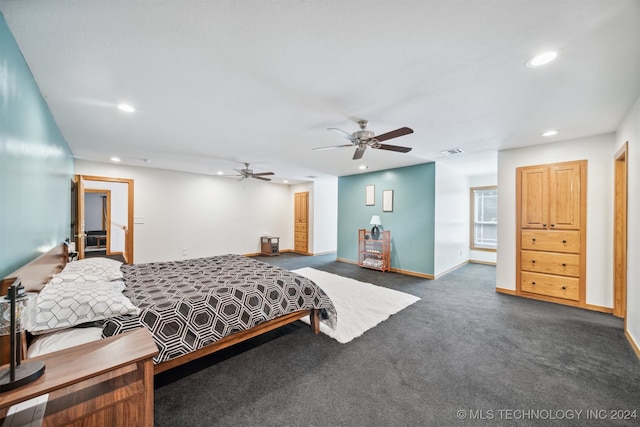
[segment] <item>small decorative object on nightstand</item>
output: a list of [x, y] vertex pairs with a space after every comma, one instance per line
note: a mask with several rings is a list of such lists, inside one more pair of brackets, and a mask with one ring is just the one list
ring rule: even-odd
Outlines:
[[270, 256], [279, 255], [279, 237], [269, 236], [263, 236], [261, 239], [261, 254]]
[[358, 265], [362, 267], [380, 270], [383, 271], [390, 271], [390, 243], [391, 239], [390, 235], [390, 231], [381, 231], [378, 239], [376, 240], [368, 238], [368, 231], [364, 229], [360, 229], [358, 233]]

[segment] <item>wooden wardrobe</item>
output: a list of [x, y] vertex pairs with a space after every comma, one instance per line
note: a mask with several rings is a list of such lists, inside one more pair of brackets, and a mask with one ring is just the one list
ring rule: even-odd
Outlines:
[[517, 192], [517, 248], [516, 273], [516, 295], [569, 305], [587, 308], [586, 299], [586, 192], [587, 160], [531, 166], [517, 168], [516, 178]]

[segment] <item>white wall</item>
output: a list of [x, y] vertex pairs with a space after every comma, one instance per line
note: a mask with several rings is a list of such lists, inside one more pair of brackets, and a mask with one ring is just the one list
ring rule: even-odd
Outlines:
[[[497, 186], [497, 170], [496, 173], [486, 174], [470, 177], [470, 188], [479, 187]], [[485, 251], [470, 249], [469, 257], [470, 261], [474, 261], [495, 264], [497, 256], [495, 251]], [[500, 197], [500, 192], [498, 188], [498, 197]], [[471, 199], [471, 195], [469, 193], [469, 199]], [[500, 227], [500, 223], [498, 221], [498, 227]]]
[[515, 291], [516, 239], [516, 168], [522, 166], [552, 163], [586, 159], [588, 163], [587, 168], [587, 254], [586, 303], [609, 308], [613, 307], [612, 260], [613, 219], [613, 158], [615, 139], [613, 134], [609, 134], [519, 149], [500, 151], [498, 155], [498, 186], [499, 194], [498, 207], [499, 217], [497, 263], [496, 275], [497, 287]]
[[337, 201], [338, 179], [334, 177], [327, 177], [325, 178], [318, 178], [313, 182], [304, 183], [291, 186], [291, 204], [292, 208], [291, 215], [291, 224], [293, 224], [293, 216], [294, 194], [298, 192], [309, 192], [309, 211], [308, 250], [310, 253], [317, 254], [336, 252], [337, 248]]
[[338, 183], [338, 179], [334, 177], [321, 178], [316, 179], [314, 183], [314, 206], [313, 253], [318, 254], [337, 251], [337, 228], [338, 208], [337, 203]]
[[102, 222], [103, 216], [103, 204], [102, 197], [107, 193], [99, 193], [87, 192], [85, 195], [84, 205], [85, 209], [84, 215], [85, 221], [85, 228], [87, 231], [94, 230], [102, 230], [103, 226]]
[[627, 255], [628, 259], [627, 276], [627, 313], [626, 324], [627, 332], [639, 347], [640, 345], [640, 265], [638, 261], [640, 257], [640, 223], [636, 220], [640, 215], [640, 98], [638, 98], [618, 129], [615, 138], [615, 153], [627, 140], [629, 144], [627, 164], [628, 170], [628, 230]]
[[[110, 213], [111, 221], [110, 225], [111, 233], [108, 251], [114, 253], [124, 253], [125, 239], [124, 227], [128, 225], [128, 185], [124, 183], [86, 180], [84, 182], [85, 190], [90, 189], [107, 190], [111, 191], [111, 209]], [[88, 226], [85, 220], [85, 230], [91, 230]], [[75, 173], [80, 174], [84, 174], [89, 175], [89, 173]]]
[[[138, 263], [200, 257], [230, 253], [246, 254], [259, 252], [260, 236], [267, 234], [280, 237], [280, 246], [284, 249], [293, 249], [293, 207], [289, 186], [253, 180], [238, 181], [234, 179], [177, 172], [155, 169], [75, 160], [75, 173], [79, 174], [130, 179], [134, 179], [134, 215], [137, 219], [134, 229], [134, 261]], [[183, 255], [183, 249], [187, 249], [187, 256]]]
[[447, 164], [436, 163], [435, 182], [435, 198], [434, 275], [437, 276], [469, 260], [469, 177], [458, 169]]

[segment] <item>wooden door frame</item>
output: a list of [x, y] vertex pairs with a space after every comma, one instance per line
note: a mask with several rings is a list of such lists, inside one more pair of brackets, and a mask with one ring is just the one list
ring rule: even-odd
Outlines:
[[76, 175], [76, 180], [81, 179], [85, 181], [96, 181], [120, 183], [127, 184], [128, 201], [127, 224], [125, 231], [125, 252], [123, 255], [127, 263], [132, 264], [134, 263], [134, 256], [133, 252], [134, 244], [134, 218], [133, 214], [134, 210], [134, 179], [105, 177], [86, 175]]
[[625, 330], [626, 328], [627, 288], [627, 254], [628, 186], [628, 141], [614, 154], [614, 220], [613, 265], [614, 269], [613, 276], [613, 293], [614, 297], [613, 312], [614, 316], [620, 317], [625, 319]]

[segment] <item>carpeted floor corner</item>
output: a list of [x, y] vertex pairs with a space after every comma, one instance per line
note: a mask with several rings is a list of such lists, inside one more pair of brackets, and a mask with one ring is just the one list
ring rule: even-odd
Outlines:
[[335, 256], [302, 257], [284, 254], [264, 260], [292, 269], [310, 267], [416, 295], [421, 299], [349, 343], [343, 345], [324, 335], [312, 335], [307, 325], [298, 322], [235, 348], [156, 376], [155, 415], [156, 426], [339, 426], [560, 425], [565, 426], [638, 425], [638, 420], [611, 420], [612, 410], [633, 411], [640, 417], [640, 362], [623, 335], [623, 321], [610, 315], [495, 293], [495, 267], [470, 263], [434, 281], [391, 273], [382, 273], [335, 261]]

